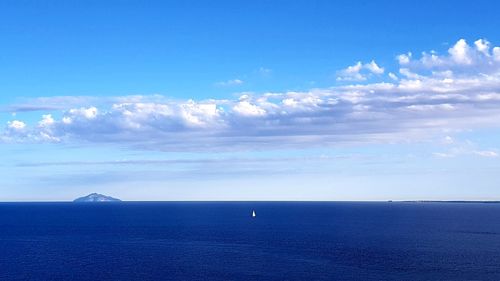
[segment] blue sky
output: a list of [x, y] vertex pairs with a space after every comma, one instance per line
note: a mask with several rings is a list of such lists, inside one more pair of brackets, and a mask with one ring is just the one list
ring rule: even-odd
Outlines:
[[492, 1], [420, 1], [418, 5], [408, 1], [178, 1], [3, 1], [0, 5], [0, 166], [0, 201], [68, 200], [92, 192], [104, 193], [128, 200], [386, 200], [390, 199], [499, 200], [500, 136], [500, 62], [499, 3]]

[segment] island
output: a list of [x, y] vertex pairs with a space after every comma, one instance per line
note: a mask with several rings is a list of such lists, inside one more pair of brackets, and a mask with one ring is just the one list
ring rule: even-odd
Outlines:
[[91, 193], [89, 195], [75, 199], [73, 202], [79, 203], [98, 202], [121, 202], [121, 200], [119, 199], [104, 195], [96, 193]]

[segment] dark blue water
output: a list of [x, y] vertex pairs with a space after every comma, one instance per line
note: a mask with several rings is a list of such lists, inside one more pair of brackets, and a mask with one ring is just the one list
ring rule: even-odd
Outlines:
[[[415, 203], [238, 203], [138, 203], [94, 204], [52, 203], [0, 203], [0, 280], [325, 280], [500, 280], [500, 204]], [[250, 218], [252, 209], [257, 211], [257, 219]]]

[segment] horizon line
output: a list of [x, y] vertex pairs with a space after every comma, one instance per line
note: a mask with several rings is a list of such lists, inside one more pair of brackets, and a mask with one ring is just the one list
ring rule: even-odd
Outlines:
[[285, 203], [289, 202], [290, 203], [341, 203], [357, 202], [362, 203], [500, 203], [500, 200], [424, 200], [420, 199], [412, 200], [393, 200], [389, 199], [387, 200], [129, 200], [111, 201], [89, 202], [76, 202], [73, 200], [58, 200], [36, 201], [0, 201], [0, 203], [75, 203], [79, 204], [122, 203], [233, 203], [242, 203], [246, 202], [259, 203], [270, 203], [274, 202], [278, 203], [282, 202]]

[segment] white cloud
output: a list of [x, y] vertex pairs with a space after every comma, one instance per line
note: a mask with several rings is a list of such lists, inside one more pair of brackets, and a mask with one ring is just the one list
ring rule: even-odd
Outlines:
[[472, 59], [470, 53], [470, 47], [464, 39], [460, 39], [453, 47], [448, 50], [449, 53], [454, 61], [460, 64], [470, 64], [472, 63]]
[[389, 78], [390, 78], [395, 81], [399, 80], [399, 79], [396, 74], [395, 74], [391, 72], [388, 74]]
[[26, 124], [23, 122], [18, 120], [8, 121], [7, 126], [8, 128], [13, 130], [18, 131], [22, 130], [26, 128]]
[[400, 68], [399, 72], [400, 72], [401, 75], [405, 76], [405, 77], [410, 79], [414, 79], [414, 82], [418, 82], [421, 81], [417, 79], [423, 78], [421, 76], [417, 74], [412, 72], [407, 68]]
[[490, 56], [489, 52], [490, 46], [490, 42], [484, 39], [479, 39], [474, 42], [474, 46], [475, 45], [477, 50], [483, 54], [487, 56]]
[[357, 63], [342, 70], [337, 73], [337, 81], [363, 81], [369, 78], [371, 74], [375, 74], [379, 75], [384, 73], [385, 69], [381, 67], [373, 60], [369, 63], [363, 64], [359, 60]]
[[499, 62], [500, 60], [500, 47], [494, 47], [493, 50], [493, 56], [495, 61]]
[[12, 121], [8, 121], [6, 126], [4, 132], [0, 132], [0, 142], [22, 142], [28, 137], [29, 131], [26, 123], [22, 121], [18, 120], [14, 120]]
[[362, 81], [367, 79], [366, 76], [361, 74], [360, 72], [363, 66], [361, 62], [358, 61], [357, 63], [351, 66], [349, 66], [345, 69], [340, 71], [337, 75], [337, 80], [340, 81]]
[[244, 83], [244, 81], [239, 79], [230, 79], [232, 80], [223, 81], [215, 83], [216, 86], [222, 86], [220, 87], [231, 86], [235, 86], [240, 85]]
[[443, 140], [443, 143], [447, 145], [450, 145], [456, 142], [455, 141], [453, 138], [454, 137], [449, 136], [445, 136]]
[[98, 109], [97, 108], [92, 106], [93, 107], [74, 109], [72, 109], [68, 112], [72, 115], [78, 117], [82, 117], [88, 119], [95, 119], [98, 113]]
[[240, 115], [245, 116], [264, 116], [266, 113], [265, 109], [253, 103], [251, 103], [251, 98], [247, 95], [242, 95], [239, 100], [232, 108], [233, 111]]
[[62, 118], [62, 123], [65, 124], [71, 124], [72, 122], [72, 121], [71, 117], [65, 116]]
[[55, 123], [54, 119], [53, 119], [51, 114], [45, 114], [47, 115], [42, 115], [42, 120], [38, 123], [40, 127], [47, 127], [53, 125]]
[[475, 154], [479, 156], [491, 158], [494, 158], [499, 156], [497, 152], [493, 151], [474, 151], [474, 155]]
[[[340, 143], [359, 144], [414, 141], [450, 137], [450, 144], [457, 145], [449, 134], [453, 132], [483, 128], [500, 128], [500, 60], [496, 60], [498, 47], [491, 48], [487, 40], [477, 41], [474, 46], [464, 45], [466, 40], [461, 40], [444, 55], [433, 52], [428, 53], [426, 64], [421, 58], [413, 59], [407, 54], [408, 60], [399, 71], [401, 78], [390, 72], [391, 82], [355, 84], [298, 92], [284, 92], [241, 95], [238, 99], [228, 100], [184, 101], [172, 100], [159, 96], [108, 97], [106, 102], [88, 105], [88, 101], [99, 101], [97, 97], [87, 99], [84, 106], [74, 106], [43, 115], [40, 121], [31, 126], [20, 120], [11, 121], [0, 135], [3, 141], [48, 141], [104, 143], [123, 143], [135, 147], [162, 150], [193, 150], [256, 149], [336, 145]], [[346, 79], [361, 80], [370, 75], [379, 75], [385, 71], [373, 61], [367, 64], [359, 62], [343, 71]], [[468, 147], [469, 154], [494, 157], [496, 150]], [[453, 155], [450, 151], [437, 153]]]
[[413, 59], [410, 55], [401, 55], [397, 57], [401, 67], [417, 71], [421, 71], [426, 69], [435, 71], [440, 70], [454, 70], [454, 72], [490, 72], [495, 69], [498, 69], [498, 61], [500, 61], [500, 50], [497, 46], [492, 48], [492, 44], [485, 39], [479, 39], [475, 41], [473, 45], [469, 45], [465, 39], [460, 39], [449, 49], [447, 55], [439, 55], [436, 51], [427, 52], [423, 52], [421, 58], [417, 59]]
[[422, 53], [422, 57], [420, 60], [421, 63], [426, 67], [440, 66], [441, 65], [444, 63], [443, 59], [434, 51], [429, 52], [431, 53], [424, 52]]
[[373, 60], [369, 63], [364, 65], [366, 66], [363, 66], [371, 72], [375, 74], [383, 74], [384, 72], [384, 68], [378, 66], [374, 60]]
[[404, 54], [398, 55], [397, 58], [399, 62], [399, 64], [404, 65], [409, 63], [411, 59], [412, 55], [412, 53], [410, 52], [406, 54]]

